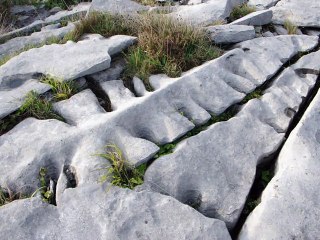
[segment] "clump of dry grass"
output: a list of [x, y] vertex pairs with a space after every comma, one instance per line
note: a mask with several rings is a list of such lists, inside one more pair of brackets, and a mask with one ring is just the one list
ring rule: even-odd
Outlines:
[[256, 11], [256, 8], [248, 5], [247, 4], [244, 4], [234, 7], [229, 17], [229, 18], [231, 22], [243, 17], [251, 13]]
[[12, 30], [12, 25], [11, 27], [12, 20], [10, 14], [10, 8], [9, 1], [6, 1], [6, 0], [0, 3], [0, 35], [10, 31]]
[[297, 33], [297, 29], [298, 29], [296, 25], [295, 25], [289, 20], [285, 20], [284, 24], [284, 28], [287, 30], [289, 35], [293, 35]]
[[141, 78], [148, 84], [147, 78], [152, 74], [164, 73], [172, 77], [177, 77], [183, 72], [201, 64], [206, 61], [213, 59], [221, 55], [222, 51], [211, 43], [209, 38], [204, 31], [185, 24], [176, 20], [173, 20], [161, 14], [149, 14], [139, 15], [132, 17], [117, 15], [94, 13], [79, 23], [74, 32], [67, 37], [70, 40], [77, 40], [85, 33], [97, 33], [107, 37], [119, 34], [133, 35], [138, 37], [138, 44], [129, 49], [126, 55], [127, 65], [125, 72], [125, 78], [131, 78], [135, 75]]

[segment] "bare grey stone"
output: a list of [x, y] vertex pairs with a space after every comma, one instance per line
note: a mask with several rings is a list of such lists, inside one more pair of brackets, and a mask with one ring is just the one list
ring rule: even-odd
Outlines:
[[207, 31], [210, 35], [212, 41], [218, 44], [223, 44], [236, 43], [252, 39], [255, 37], [255, 30], [253, 26], [239, 25], [235, 26], [231, 25], [222, 25], [218, 26], [211, 26], [206, 28]]
[[224, 223], [218, 220], [206, 218], [193, 209], [180, 203], [174, 199], [160, 194], [142, 191], [143, 192], [137, 192], [126, 189], [120, 189], [114, 187], [107, 191], [105, 186], [93, 185], [90, 185], [73, 189], [67, 189], [62, 196], [57, 207], [41, 202], [41, 200], [35, 198], [16, 201], [1, 208], [0, 211], [1, 216], [10, 216], [9, 218], [0, 218], [2, 229], [0, 236], [3, 240], [9, 238], [13, 240], [22, 238], [27, 240], [40, 239], [44, 238], [47, 239], [113, 239], [117, 240], [138, 239], [153, 239], [158, 240], [166, 238], [171, 239], [194, 239], [231, 240]]
[[270, 23], [273, 15], [272, 10], [260, 10], [262, 11], [257, 11], [249, 14], [245, 16], [230, 23], [230, 25], [250, 25], [257, 26], [266, 25]]
[[306, 83], [306, 76], [297, 75], [299, 71], [305, 69], [308, 65], [302, 64], [311, 59], [315, 62], [314, 55], [307, 55], [291, 69], [286, 69], [266, 92], [261, 99], [250, 100], [239, 113], [228, 121], [215, 124], [199, 134], [182, 141], [176, 148], [174, 152], [159, 158], [150, 165], [145, 174], [144, 188], [172, 196], [182, 202], [194, 206], [206, 216], [220, 219], [224, 221], [230, 229], [234, 227], [240, 215], [253, 182], [257, 165], [265, 162], [265, 158], [277, 150], [284, 138], [284, 132], [288, 127], [293, 116], [286, 115], [285, 110], [289, 108], [297, 111], [304, 97], [315, 83], [316, 77], [308, 76], [311, 85]]
[[[292, 238], [299, 239], [317, 239], [319, 235], [319, 219], [320, 213], [318, 184], [320, 180], [318, 173], [320, 169], [319, 160], [320, 153], [319, 142], [317, 138], [320, 115], [319, 111], [320, 105], [320, 94], [318, 93], [312, 102], [296, 127], [291, 133], [281, 151], [277, 160], [276, 171], [275, 175], [264, 191], [261, 198], [261, 202], [254, 210], [247, 219], [240, 233], [239, 239], [287, 239]], [[320, 52], [308, 56], [309, 60], [313, 60], [314, 63], [319, 61]], [[319, 64], [316, 69], [313, 68], [309, 69], [319, 71]]]
[[272, 32], [268, 31], [261, 34], [263, 35], [261, 36], [266, 37], [273, 37], [274, 36]]
[[[37, 84], [33, 81], [24, 85], [24, 81], [30, 79], [35, 75], [40, 73], [53, 76], [63, 80], [71, 80], [109, 68], [111, 59], [110, 55], [120, 52], [127, 47], [133, 44], [136, 38], [128, 36], [117, 35], [107, 39], [102, 38], [100, 35], [92, 35], [87, 38], [76, 43], [70, 41], [62, 45], [57, 44], [49, 45], [34, 49], [24, 52], [8, 61], [8, 62], [0, 67], [0, 82], [1, 102], [0, 114], [1, 118], [16, 110], [21, 106], [22, 100], [27, 92], [33, 90], [32, 85], [38, 91], [43, 92], [48, 88], [43, 88], [43, 84]], [[106, 49], [103, 51], [100, 49]]]
[[93, 0], [90, 8], [90, 12], [96, 11], [100, 12], [119, 13], [136, 13], [140, 11], [145, 11], [149, 9], [149, 7], [145, 6], [142, 5], [132, 0]]
[[58, 39], [56, 40], [62, 39], [65, 35], [73, 30], [75, 26], [71, 23], [69, 23], [68, 26], [59, 28], [59, 24], [54, 25], [54, 28], [52, 25], [49, 29], [47, 28], [42, 28], [41, 32], [36, 32], [30, 35], [31, 36], [18, 37], [10, 40], [5, 43], [0, 45], [0, 60], [4, 58], [5, 56], [14, 54], [15, 53], [30, 47], [33, 46], [37, 46], [46, 43], [46, 41], [53, 39]]
[[277, 34], [280, 35], [288, 35], [288, 32], [283, 26], [279, 25], [274, 25], [274, 28]]
[[303, 27], [313, 27], [320, 28], [320, 17], [318, 13], [320, 12], [320, 5], [318, 0], [308, 0], [304, 1], [296, 0], [280, 0], [276, 5], [276, 6], [271, 8], [273, 12], [273, 17], [272, 22], [275, 24], [283, 24], [287, 19], [295, 25]]
[[271, 7], [275, 5], [276, 5], [277, 2], [279, 2], [279, 0], [249, 0], [248, 3], [249, 6], [257, 7], [256, 8], [261, 10], [270, 8]]

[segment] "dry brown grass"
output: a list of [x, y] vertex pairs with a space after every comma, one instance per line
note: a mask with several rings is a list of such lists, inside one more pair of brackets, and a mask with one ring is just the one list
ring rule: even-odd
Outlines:
[[12, 30], [12, 24], [11, 26], [12, 20], [10, 16], [9, 3], [9, 2], [5, 0], [6, 1], [0, 0], [0, 35], [10, 31]]

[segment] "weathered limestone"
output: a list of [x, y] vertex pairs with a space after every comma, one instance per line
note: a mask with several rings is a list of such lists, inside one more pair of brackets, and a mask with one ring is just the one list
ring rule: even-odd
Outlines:
[[237, 25], [238, 26], [228, 25], [221, 25], [217, 26], [211, 26], [206, 28], [207, 32], [210, 34], [211, 40], [217, 44], [225, 44], [236, 43], [248, 40], [255, 38], [255, 30], [253, 26]]
[[272, 10], [260, 10], [262, 11], [257, 11], [249, 14], [245, 16], [230, 23], [230, 25], [246, 25], [259, 26], [268, 24], [271, 22], [272, 18], [273, 15]]
[[[38, 187], [38, 174], [40, 167], [48, 167], [52, 178], [57, 181], [64, 165], [71, 165], [75, 170], [79, 185], [97, 181], [101, 175], [100, 166], [109, 165], [107, 161], [96, 155], [105, 151], [104, 146], [110, 142], [118, 145], [129, 162], [136, 166], [146, 162], [160, 150], [158, 146], [173, 141], [187, 133], [197, 125], [205, 123], [212, 116], [208, 113], [217, 115], [221, 113], [233, 104], [241, 101], [244, 96], [273, 76], [287, 60], [298, 52], [310, 50], [317, 44], [318, 38], [306, 36], [285, 36], [270, 38], [268, 45], [264, 38], [247, 41], [237, 45], [237, 49], [232, 50], [219, 58], [208, 62], [183, 74], [181, 77], [173, 79], [162, 75], [157, 77], [150, 81], [155, 90], [151, 93], [143, 93], [143, 97], [133, 98], [113, 112], [104, 113], [99, 106], [98, 102], [90, 91], [81, 92], [66, 100], [55, 105], [55, 109], [66, 119], [67, 123], [54, 120], [39, 121], [31, 118], [23, 121], [8, 133], [0, 137], [0, 158], [3, 162], [0, 172], [0, 186], [8, 185], [17, 188], [24, 186], [30, 186], [30, 192]], [[261, 131], [271, 138], [270, 142], [278, 142], [281, 137], [277, 136], [272, 136], [273, 128], [262, 124]], [[243, 119], [243, 128], [250, 124], [249, 129], [260, 128], [254, 125], [255, 121]], [[270, 145], [256, 154], [264, 155], [270, 152], [275, 148]], [[231, 125], [235, 132], [241, 130]], [[252, 173], [254, 174], [255, 164], [252, 164]], [[249, 183], [244, 192], [251, 188]], [[241, 203], [236, 211], [241, 211]], [[116, 99], [111, 97], [111, 103]], [[283, 50], [278, 52], [279, 46]], [[19, 151], [14, 147], [19, 146]], [[270, 64], [271, 58], [274, 64]], [[129, 91], [121, 87], [122, 90]]]
[[96, 11], [100, 12], [119, 13], [136, 13], [140, 11], [145, 11], [149, 9], [149, 7], [145, 6], [142, 5], [132, 0], [93, 0], [91, 4], [90, 11], [91, 12]]
[[27, 48], [33, 46], [37, 47], [36, 46], [44, 44], [48, 41], [52, 40], [50, 39], [58, 40], [62, 39], [65, 35], [73, 30], [75, 26], [71, 23], [69, 23], [68, 26], [60, 28], [60, 24], [57, 24], [52, 27], [48, 28], [44, 27], [40, 32], [36, 32], [30, 35], [31, 36], [18, 37], [10, 40], [0, 45], [0, 60], [4, 58], [5, 56], [14, 54], [15, 53], [23, 50]]
[[218, 220], [206, 218], [191, 208], [182, 204], [170, 197], [155, 193], [145, 192], [137, 192], [126, 189], [112, 188], [107, 191], [105, 186], [93, 185], [66, 190], [61, 198], [58, 207], [41, 202], [41, 200], [35, 198], [16, 201], [0, 208], [0, 216], [9, 216], [5, 218], [0, 218], [1, 227], [0, 238], [14, 240], [23, 238], [27, 240], [40, 239], [44, 238], [49, 240], [62, 239], [113, 239], [117, 240], [136, 239], [154, 239], [158, 240], [166, 238], [171, 239], [196, 239], [231, 240], [224, 223]]
[[265, 158], [277, 150], [283, 140], [284, 133], [304, 98], [315, 83], [316, 78], [313, 74], [301, 75], [300, 73], [319, 61], [315, 54], [309, 54], [291, 68], [285, 70], [265, 93], [262, 98], [249, 101], [236, 116], [228, 121], [215, 124], [206, 130], [181, 142], [173, 153], [159, 158], [151, 164], [145, 175], [145, 182], [142, 188], [149, 189], [172, 196], [182, 202], [194, 206], [205, 215], [223, 220], [229, 228], [233, 228], [239, 217], [254, 179], [256, 166], [263, 162]]
[[241, 0], [208, 0], [203, 3], [194, 5], [182, 5], [175, 9], [173, 13], [167, 14], [175, 19], [177, 19], [196, 25], [200, 25], [204, 26], [210, 24], [211, 24], [215, 21], [227, 18], [230, 14], [234, 6], [238, 5], [244, 1]]
[[[318, 189], [320, 165], [319, 162], [320, 150], [319, 146], [320, 142], [320, 132], [319, 128], [320, 114], [319, 110], [320, 106], [320, 94], [318, 93], [312, 102], [296, 127], [291, 133], [279, 155], [275, 175], [264, 191], [261, 198], [261, 202], [250, 215], [244, 225], [240, 234], [239, 239], [290, 239], [317, 239], [320, 233], [319, 217], [320, 215], [320, 195]], [[308, 56], [303, 63], [298, 62], [297, 67], [304, 67], [305, 70], [319, 74], [319, 70], [320, 50], [318, 52]], [[314, 66], [307, 64], [311, 59]]]
[[[0, 102], [1, 106], [7, 105], [9, 107], [0, 107], [0, 117], [2, 118], [14, 111], [21, 105], [21, 100], [26, 96], [21, 94], [31, 90], [31, 85], [36, 85], [35, 90], [43, 89], [43, 84], [29, 83], [25, 83], [35, 75], [42, 74], [51, 75], [60, 79], [65, 80], [73, 79], [103, 70], [110, 66], [111, 58], [110, 56], [120, 52], [135, 42], [136, 37], [125, 36], [119, 35], [106, 39], [98, 35], [90, 35], [85, 39], [76, 43], [70, 41], [65, 44], [57, 44], [47, 45], [40, 48], [37, 48], [24, 52], [8, 61], [8, 62], [0, 67], [0, 91], [1, 95]], [[7, 92], [3, 96], [2, 92]], [[18, 95], [20, 99], [15, 99]]]
[[88, 11], [90, 7], [90, 3], [81, 3], [73, 8], [72, 10], [68, 11], [64, 11], [58, 12], [55, 14], [46, 18], [43, 20], [37, 20], [32, 23], [31, 24], [21, 28], [13, 30], [13, 31], [0, 35], [0, 42], [5, 41], [12, 38], [21, 36], [28, 35], [36, 31], [40, 31], [42, 27], [48, 25], [56, 23], [62, 20], [70, 20], [74, 19], [79, 16], [84, 16]]
[[249, 0], [248, 3], [249, 6], [257, 7], [256, 8], [261, 10], [270, 8], [271, 7], [275, 5], [276, 5], [277, 2], [279, 2], [279, 0]]
[[320, 10], [320, 5], [318, 0], [308, 0], [304, 1], [296, 0], [280, 0], [276, 5], [276, 6], [271, 8], [273, 12], [273, 17], [272, 22], [276, 24], [283, 24], [287, 20], [298, 26], [305, 27], [315, 27], [320, 28], [320, 18], [319, 14]]

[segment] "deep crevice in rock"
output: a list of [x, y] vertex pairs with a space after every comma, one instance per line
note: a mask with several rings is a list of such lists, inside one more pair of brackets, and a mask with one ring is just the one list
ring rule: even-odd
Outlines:
[[111, 102], [109, 97], [103, 90], [97, 81], [93, 78], [89, 76], [84, 77], [86, 78], [88, 85], [89, 89], [95, 94], [99, 101], [100, 105], [104, 108], [106, 112], [111, 112], [112, 110]]
[[[284, 140], [275, 153], [274, 153], [264, 160], [263, 163], [257, 166], [256, 174], [254, 182], [248, 195], [247, 200], [243, 209], [240, 217], [234, 229], [230, 233], [233, 239], [237, 239], [242, 227], [246, 220], [249, 215], [260, 202], [260, 198], [262, 193], [267, 186], [268, 182], [273, 178], [277, 159], [281, 150], [293, 129], [297, 126], [305, 112], [316, 95], [320, 87], [320, 75], [318, 75], [316, 82], [313, 88], [309, 92], [307, 96], [300, 105], [298, 112], [295, 115], [290, 123], [287, 131], [286, 131]], [[309, 70], [305, 72], [310, 72]]]

